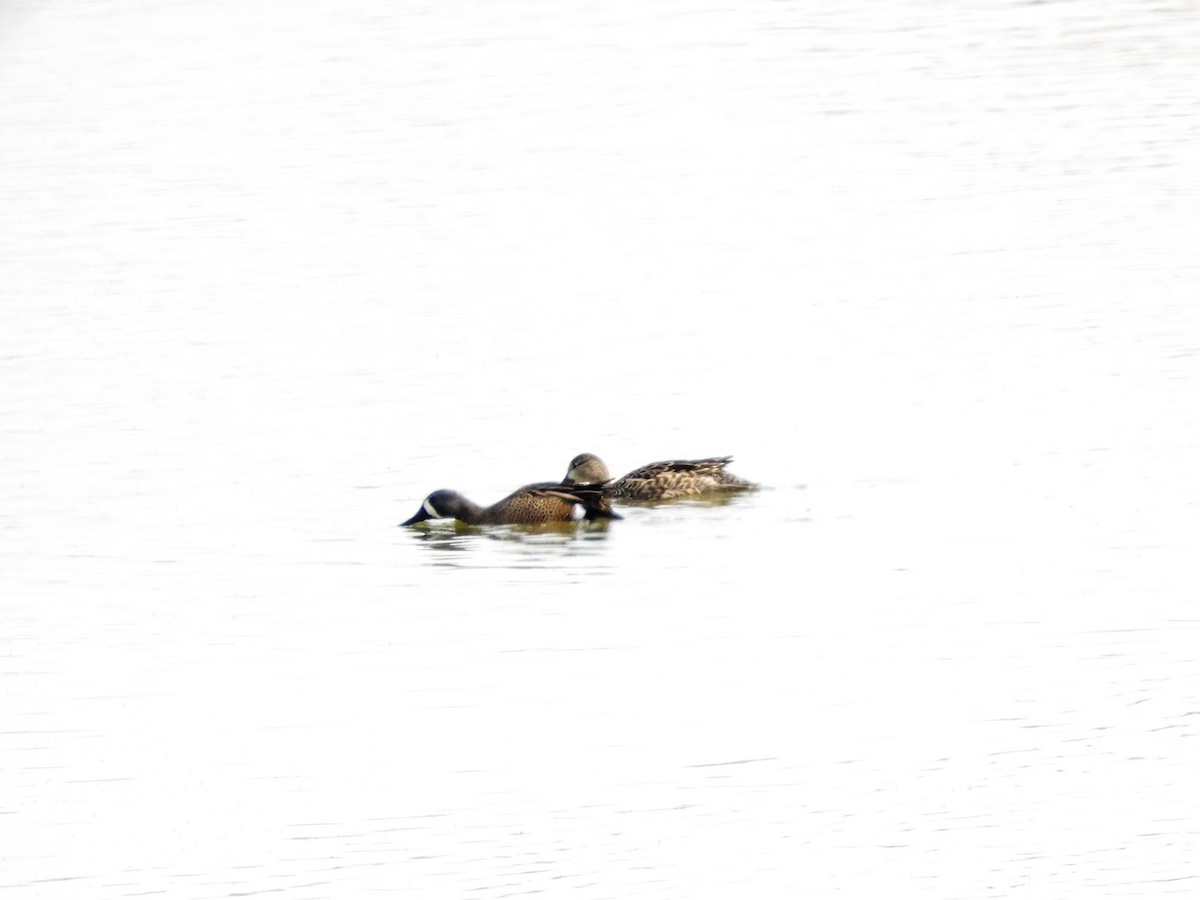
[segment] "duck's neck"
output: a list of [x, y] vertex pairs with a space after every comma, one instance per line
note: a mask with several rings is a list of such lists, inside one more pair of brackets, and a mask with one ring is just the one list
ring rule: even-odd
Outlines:
[[487, 518], [487, 509], [482, 507], [468, 499], [460, 496], [459, 503], [455, 512], [455, 518], [470, 525], [474, 525], [483, 524]]

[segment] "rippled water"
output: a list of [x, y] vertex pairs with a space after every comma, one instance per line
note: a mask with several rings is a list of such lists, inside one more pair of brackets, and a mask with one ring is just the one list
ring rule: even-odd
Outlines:
[[[920, 897], [1190, 896], [1197, 890], [1200, 513], [1197, 404], [1200, 23], [1187, 3], [632, 4], [134, 3], [7, 3], [0, 12], [0, 490], [0, 888], [17, 897], [239, 896]], [[599, 453], [616, 473], [659, 458], [735, 453], [734, 471], [765, 486], [727, 503], [629, 507], [618, 523], [555, 530], [396, 528], [437, 487], [489, 504], [522, 483], [558, 479], [580, 451]]]

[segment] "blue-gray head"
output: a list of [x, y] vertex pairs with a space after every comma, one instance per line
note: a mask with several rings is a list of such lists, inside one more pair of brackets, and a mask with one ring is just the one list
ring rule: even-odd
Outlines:
[[461, 494], [451, 490], [437, 490], [426, 497], [417, 513], [407, 520], [399, 524], [406, 526], [437, 518], [456, 518], [472, 505]]

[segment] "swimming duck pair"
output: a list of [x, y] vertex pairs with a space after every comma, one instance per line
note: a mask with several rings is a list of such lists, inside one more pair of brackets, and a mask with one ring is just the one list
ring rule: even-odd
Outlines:
[[471, 525], [494, 524], [533, 524], [622, 518], [611, 509], [611, 501], [664, 501], [719, 492], [751, 490], [758, 486], [724, 470], [732, 458], [727, 456], [692, 460], [672, 460], [648, 464], [614, 480], [602, 460], [588, 452], [572, 459], [563, 483], [539, 483], [524, 486], [491, 506], [481, 507], [454, 491], [440, 490], [428, 495], [415, 515], [401, 524], [411, 525], [434, 518], [454, 518]]

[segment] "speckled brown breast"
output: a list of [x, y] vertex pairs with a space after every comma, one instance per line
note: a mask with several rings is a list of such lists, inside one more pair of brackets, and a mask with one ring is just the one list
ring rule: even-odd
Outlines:
[[550, 522], [568, 522], [581, 518], [581, 511], [577, 510], [578, 504], [555, 494], [537, 489], [523, 488], [506, 497], [487, 509], [483, 522], [490, 524], [536, 524]]

